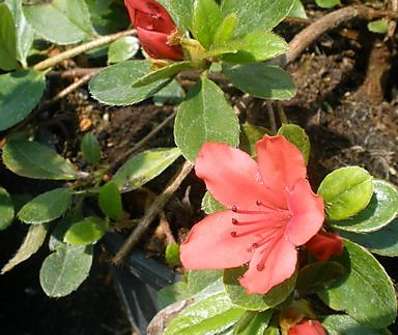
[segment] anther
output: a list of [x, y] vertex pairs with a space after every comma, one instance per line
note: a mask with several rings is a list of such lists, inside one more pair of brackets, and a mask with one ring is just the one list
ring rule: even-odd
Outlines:
[[262, 271], [264, 270], [264, 264], [260, 264], [262, 263], [259, 264], [256, 266], [257, 270], [261, 272]]
[[232, 233], [231, 231], [231, 236], [235, 238], [236, 236], [237, 238], [237, 232], [233, 231]]
[[232, 224], [234, 225], [238, 225], [238, 220], [234, 218], [232, 218]]
[[233, 205], [231, 209], [233, 212], [237, 212], [238, 210], [237, 206], [235, 205]]

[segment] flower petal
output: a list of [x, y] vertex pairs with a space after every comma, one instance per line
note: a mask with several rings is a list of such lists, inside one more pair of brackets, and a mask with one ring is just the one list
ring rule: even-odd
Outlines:
[[233, 148], [225, 144], [217, 143], [205, 143], [200, 151], [196, 160], [195, 170], [198, 177], [204, 180], [207, 188], [214, 197], [223, 204], [228, 207], [236, 206], [245, 209], [258, 209], [256, 203], [259, 200], [266, 202], [272, 195], [263, 185], [257, 163], [246, 153], [238, 149]]
[[321, 261], [326, 261], [333, 256], [342, 254], [344, 249], [344, 245], [343, 241], [339, 235], [331, 233], [325, 231], [321, 231], [316, 235], [308, 242], [307, 241], [306, 247], [311, 254]]
[[289, 329], [288, 335], [327, 335], [326, 331], [325, 330], [319, 321], [309, 320], [308, 320], [294, 326]]
[[323, 199], [312, 192], [310, 184], [307, 179], [303, 179], [298, 181], [292, 190], [288, 192], [288, 202], [289, 208], [292, 214], [292, 217], [287, 226], [286, 231], [286, 235], [290, 242], [297, 246], [301, 246], [310, 240], [321, 228], [324, 221], [324, 204]]
[[232, 268], [240, 266], [246, 263], [251, 259], [253, 252], [250, 248], [257, 238], [254, 234], [240, 237], [232, 237], [231, 233], [237, 229], [232, 223], [232, 218], [236, 218], [236, 214], [231, 211], [218, 212], [208, 216], [198, 223], [194, 225], [187, 238], [181, 246], [181, 261], [185, 268], [190, 269], [215, 269]]
[[[280, 284], [292, 276], [295, 272], [297, 261], [297, 251], [293, 245], [282, 235], [275, 243], [270, 243], [266, 249], [257, 249], [249, 265], [249, 269], [240, 280], [241, 285], [246, 288], [247, 294], [265, 294], [274, 287]], [[258, 271], [258, 264], [264, 260], [265, 256], [265, 261], [263, 271]]]

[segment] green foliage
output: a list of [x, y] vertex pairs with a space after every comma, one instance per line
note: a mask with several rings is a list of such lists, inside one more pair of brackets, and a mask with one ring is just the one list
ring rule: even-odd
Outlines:
[[315, 0], [315, 2], [319, 7], [327, 9], [332, 8], [338, 5], [341, 5], [341, 1], [339, 0]]
[[83, 155], [83, 158], [90, 164], [94, 165], [98, 164], [101, 160], [102, 153], [100, 144], [99, 143], [95, 135], [91, 133], [86, 133], [88, 134], [85, 134], [81, 142], [81, 151]]
[[392, 334], [388, 330], [384, 329], [374, 329], [367, 327], [363, 326], [347, 315], [330, 315], [325, 318], [322, 323], [328, 332], [329, 335], [342, 335], [340, 334], [349, 335], [387, 335]]
[[82, 220], [78, 222], [72, 224], [66, 232], [64, 238], [64, 242], [74, 246], [83, 246], [95, 243], [96, 242], [101, 239], [106, 232], [108, 227], [107, 223], [103, 220], [97, 217], [87, 217]]
[[256, 143], [261, 139], [268, 133], [267, 129], [259, 126], [255, 126], [247, 122], [245, 122], [241, 127], [240, 144], [240, 148], [248, 153], [253, 157], [256, 156]]
[[139, 42], [137, 38], [132, 36], [125, 36], [112, 43], [109, 47], [108, 54], [108, 63], [111, 64], [123, 62], [135, 56], [139, 49]]
[[380, 34], [386, 34], [388, 31], [389, 25], [389, 21], [385, 19], [382, 19], [374, 21], [368, 23], [368, 27], [369, 31]]
[[202, 200], [201, 207], [202, 210], [207, 214], [211, 214], [217, 212], [219, 212], [225, 210], [225, 207], [214, 198], [210, 193], [211, 192], [206, 192]]
[[165, 259], [167, 264], [172, 267], [178, 266], [180, 263], [180, 246], [176, 243], [170, 243], [172, 244], [168, 244], [165, 251]]
[[9, 194], [4, 188], [0, 187], [0, 231], [6, 229], [12, 222], [14, 218], [14, 207], [11, 199]]
[[17, 68], [16, 51], [16, 36], [13, 17], [8, 7], [5, 3], [0, 3], [0, 46], [1, 44], [0, 53], [0, 69], [8, 71]]
[[271, 309], [270, 311], [260, 312], [262, 313], [248, 311], [243, 315], [235, 327], [233, 334], [236, 335], [264, 335], [264, 332], [267, 328], [272, 316], [273, 311]]
[[98, 200], [100, 208], [105, 215], [115, 221], [120, 220], [123, 216], [123, 210], [122, 199], [121, 194], [117, 185], [115, 182], [111, 181], [101, 187]]
[[279, 129], [278, 134], [284, 136], [290, 142], [296, 146], [302, 153], [304, 157], [306, 163], [308, 164], [309, 159], [311, 151], [311, 145], [310, 140], [304, 129], [297, 125], [293, 124], [283, 124], [281, 128]]

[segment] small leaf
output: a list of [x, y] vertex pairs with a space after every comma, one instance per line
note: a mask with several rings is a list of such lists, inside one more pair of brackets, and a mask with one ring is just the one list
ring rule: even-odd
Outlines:
[[252, 157], [256, 156], [256, 143], [265, 136], [268, 132], [266, 128], [258, 126], [253, 125], [247, 122], [245, 122], [241, 127], [240, 143], [240, 148], [250, 154]]
[[220, 7], [215, 0], [196, 0], [194, 4], [192, 22], [192, 32], [194, 36], [201, 44], [206, 50], [212, 45], [216, 31], [222, 22], [223, 18]]
[[181, 154], [180, 150], [177, 148], [163, 148], [159, 149], [154, 149], [143, 152], [131, 158], [117, 171], [112, 180], [123, 192], [140, 188], [141, 186], [158, 176], [179, 158]]
[[14, 218], [14, 207], [11, 199], [9, 194], [4, 188], [0, 187], [0, 231], [6, 229], [12, 222]]
[[86, 133], [88, 134], [85, 134], [81, 142], [81, 149], [84, 159], [90, 164], [95, 165], [99, 163], [101, 159], [102, 154], [101, 147], [95, 135], [91, 133]]
[[103, 213], [108, 217], [116, 221], [120, 220], [123, 216], [123, 211], [122, 198], [118, 187], [115, 182], [111, 181], [101, 187], [99, 194], [99, 205]]
[[191, 294], [192, 295], [198, 293], [214, 283], [220, 279], [223, 275], [223, 271], [219, 270], [193, 270], [188, 272], [187, 277], [187, 286]]
[[342, 278], [336, 285], [319, 293], [320, 298], [331, 308], [338, 311], [344, 311], [361, 324], [371, 328], [385, 328], [394, 322], [397, 314], [397, 303], [393, 283], [383, 268], [379, 263], [367, 250], [352, 242], [345, 240], [345, 252], [343, 256], [335, 259], [345, 266], [347, 270], [347, 275]]
[[234, 328], [233, 335], [264, 335], [264, 332], [267, 328], [272, 316], [273, 312], [272, 310], [261, 312], [262, 313], [248, 311], [243, 315], [237, 324]]
[[117, 40], [110, 45], [108, 51], [108, 63], [111, 64], [123, 62], [135, 56], [138, 51], [140, 47], [139, 41], [136, 37], [132, 36], [126, 36]]
[[308, 164], [309, 159], [311, 150], [311, 145], [310, 140], [304, 129], [297, 125], [293, 124], [283, 124], [281, 128], [279, 129], [278, 134], [283, 136], [290, 142], [296, 146], [302, 153], [304, 157], [306, 163]]
[[389, 21], [385, 19], [382, 19], [378, 20], [368, 23], [368, 30], [374, 33], [385, 34], [388, 32], [389, 26]]
[[147, 74], [151, 69], [151, 64], [145, 60], [131, 60], [108, 67], [101, 71], [90, 81], [89, 86], [90, 92], [95, 99], [105, 104], [118, 106], [135, 104], [151, 97], [166, 85], [170, 80], [163, 80], [141, 87], [133, 87], [132, 84]]
[[174, 132], [175, 142], [180, 149], [187, 160], [194, 162], [197, 154], [203, 145], [207, 142], [211, 141], [229, 144], [236, 147], [239, 143], [239, 121], [233, 109], [228, 103], [222, 90], [213, 82], [203, 77], [202, 80], [189, 91], [186, 99], [179, 107], [175, 122]]
[[365, 170], [359, 167], [352, 166], [338, 169], [327, 175], [324, 179], [319, 187], [318, 192], [323, 198], [326, 204], [326, 210], [329, 220], [337, 221], [346, 219], [358, 213], [368, 206], [373, 194], [373, 184], [371, 175]]
[[3, 161], [7, 168], [18, 175], [30, 178], [39, 179], [62, 180], [72, 180], [77, 178], [77, 172], [72, 164], [59, 155], [54, 151], [46, 146], [43, 145], [36, 142], [31, 142], [23, 140], [9, 140], [3, 149]]
[[180, 263], [180, 246], [176, 243], [170, 243], [172, 244], [168, 244], [165, 251], [165, 259], [167, 264], [172, 267], [178, 266]]
[[46, 225], [35, 225], [30, 227], [26, 236], [22, 244], [13, 258], [9, 260], [7, 264], [1, 269], [1, 275], [11, 270], [16, 266], [30, 258], [30, 257], [37, 252], [44, 242], [47, 234], [47, 229]]
[[173, 17], [175, 21], [180, 28], [184, 30], [191, 29], [192, 25], [192, 20], [194, 0], [159, 0], [159, 4], [160, 3], [164, 6]]
[[306, 13], [305, 8], [301, 0], [295, 0], [294, 3], [294, 5], [289, 14], [290, 17], [295, 17], [305, 19], [309, 18], [308, 17]]
[[45, 79], [43, 74], [32, 70], [28, 71], [18, 71], [0, 75], [0, 132], [14, 126], [25, 119], [32, 111], [40, 101], [45, 89]]
[[214, 45], [223, 45], [227, 42], [233, 38], [235, 30], [238, 24], [238, 19], [236, 13], [231, 13], [233, 14], [230, 14], [225, 17], [215, 33], [214, 38]]
[[235, 66], [224, 65], [223, 72], [227, 78], [231, 81], [233, 85], [242, 91], [256, 97], [265, 99], [280, 100], [287, 100], [293, 98], [296, 93], [296, 88], [289, 74], [277, 66], [269, 65], [262, 63], [255, 63], [257, 64], [234, 65]]
[[80, 221], [73, 224], [67, 231], [64, 236], [64, 242], [76, 246], [82, 246], [95, 243], [103, 237], [107, 230], [107, 223], [101, 219], [97, 217], [88, 217]]
[[62, 216], [68, 209], [71, 205], [72, 195], [69, 189], [65, 188], [59, 188], [54, 190], [44, 193], [38, 196], [32, 200], [22, 207], [18, 214], [18, 218], [23, 222], [30, 224], [40, 224], [50, 222]]
[[191, 296], [190, 292], [187, 287], [186, 283], [182, 281], [179, 281], [179, 282], [161, 289], [157, 293], [157, 303], [160, 309], [162, 309], [176, 302], [187, 298]]
[[157, 105], [162, 105], [166, 104], [177, 105], [181, 103], [184, 99], [185, 95], [185, 92], [178, 82], [174, 80], [169, 84], [163, 88], [153, 96], [153, 100], [156, 106]]
[[273, 288], [265, 295], [253, 294], [248, 295], [240, 284], [238, 279], [248, 270], [242, 266], [241, 268], [229, 269], [225, 270], [223, 279], [226, 291], [233, 304], [241, 307], [247, 310], [256, 311], [264, 311], [274, 307], [285, 301], [294, 290], [297, 276], [297, 273], [279, 285]]
[[45, 293], [50, 297], [58, 298], [68, 295], [77, 289], [88, 276], [92, 263], [93, 256], [91, 246], [87, 247], [64, 246], [59, 248], [53, 253], [48, 256], [43, 263], [40, 270], [40, 283]]
[[13, 70], [17, 67], [16, 52], [16, 35], [13, 16], [6, 4], [0, 2], [0, 46], [1, 44], [0, 53], [0, 69], [7, 71]]
[[316, 3], [319, 7], [327, 9], [332, 8], [338, 5], [341, 5], [341, 1], [339, 0], [315, 0]]
[[389, 331], [385, 329], [375, 329], [369, 328], [359, 323], [347, 315], [330, 315], [325, 318], [322, 323], [328, 332], [329, 335], [392, 335]]
[[218, 212], [225, 210], [225, 207], [214, 198], [210, 193], [211, 192], [206, 192], [206, 193], [202, 200], [201, 208], [206, 214], [210, 214]]
[[373, 180], [374, 192], [369, 204], [366, 208], [350, 219], [342, 221], [330, 222], [330, 224], [337, 229], [342, 230], [360, 233], [367, 233], [377, 231], [381, 229], [387, 225], [395, 218], [398, 213], [398, 190], [394, 185], [382, 180]]

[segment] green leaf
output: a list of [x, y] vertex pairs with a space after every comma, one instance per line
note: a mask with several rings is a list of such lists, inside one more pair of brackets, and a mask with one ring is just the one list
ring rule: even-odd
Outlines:
[[14, 211], [14, 207], [11, 199], [9, 194], [4, 188], [0, 187], [0, 231], [6, 229], [13, 221], [15, 212]]
[[254, 294], [248, 295], [243, 287], [240, 285], [239, 280], [247, 270], [244, 266], [240, 268], [230, 269], [225, 269], [223, 279], [226, 291], [233, 304], [241, 307], [247, 310], [256, 311], [264, 311], [272, 308], [278, 305], [287, 299], [288, 297], [294, 290], [297, 276], [297, 273], [279, 285], [273, 288], [265, 295]]
[[59, 248], [53, 253], [48, 256], [43, 263], [40, 270], [40, 283], [45, 293], [50, 297], [58, 298], [68, 295], [77, 289], [88, 276], [92, 263], [93, 256], [92, 253], [92, 247], [78, 247], [64, 246]]
[[173, 78], [176, 75], [181, 72], [193, 68], [191, 61], [184, 61], [182, 62], [176, 62], [156, 70], [148, 73], [134, 82], [132, 87], [140, 87], [148, 85], [161, 80]]
[[212, 196], [210, 192], [206, 192], [202, 200], [201, 207], [201, 208], [206, 214], [210, 214], [218, 212], [225, 210], [225, 207], [220, 203]]
[[344, 265], [348, 271], [347, 275], [331, 288], [321, 291], [319, 295], [323, 302], [333, 309], [339, 311], [344, 311], [362, 325], [372, 328], [385, 328], [395, 321], [397, 313], [397, 305], [393, 283], [383, 268], [373, 256], [365, 249], [351, 241], [345, 240], [345, 251], [344, 255], [336, 259]]
[[7, 168], [16, 174], [22, 176], [35, 179], [66, 180], [72, 180], [77, 178], [77, 172], [72, 164], [59, 155], [54, 151], [48, 147], [36, 142], [31, 142], [23, 140], [9, 140], [3, 149], [3, 162]]
[[238, 24], [238, 19], [236, 14], [233, 13], [226, 16], [218, 27], [218, 28], [214, 35], [214, 39], [213, 41], [214, 45], [225, 45], [226, 43], [227, 42], [233, 38], [235, 30]]
[[341, 5], [341, 1], [339, 0], [315, 0], [315, 2], [319, 7], [327, 9], [332, 8], [338, 5]]
[[256, 143], [261, 139], [268, 133], [267, 129], [262, 127], [253, 125], [247, 122], [245, 122], [241, 127], [240, 143], [240, 148], [248, 153], [253, 157], [256, 156]]
[[235, 0], [224, 0], [222, 3], [222, 9], [224, 16], [228, 15], [232, 13], [237, 14], [239, 23], [236, 32], [236, 36], [240, 36], [253, 31], [270, 31], [282, 21], [290, 12], [294, 4], [294, 0], [281, 0], [277, 1], [273, 0], [253, 0], [249, 1]]
[[191, 29], [192, 25], [192, 20], [194, 0], [159, 0], [158, 2], [160, 3], [167, 9], [174, 19], [177, 25], [183, 30]]
[[81, 142], [81, 151], [83, 155], [83, 158], [90, 164], [94, 165], [98, 164], [101, 160], [102, 152], [101, 147], [95, 135], [91, 133], [86, 133], [88, 134], [85, 134]]
[[221, 287], [205, 293], [203, 299], [200, 299], [189, 306], [181, 312], [173, 319], [165, 330], [164, 335], [204, 335], [216, 335], [223, 331], [228, 329], [238, 321], [245, 311], [232, 305], [228, 297]]
[[223, 17], [219, 6], [215, 0], [195, 0], [194, 4], [192, 22], [192, 32], [194, 36], [201, 44], [206, 50], [212, 45], [214, 38], [216, 32], [223, 20]]
[[17, 67], [16, 42], [16, 35], [13, 16], [6, 4], [0, 2], [0, 46], [1, 44], [0, 53], [0, 69], [7, 71], [13, 70]]
[[191, 294], [188, 288], [186, 283], [182, 281], [179, 281], [179, 282], [161, 289], [157, 293], [157, 305], [158, 305], [160, 309], [162, 309], [176, 302], [187, 298], [191, 296]]
[[289, 11], [289, 16], [294, 17], [305, 19], [309, 18], [308, 17], [306, 13], [305, 8], [301, 0], [295, 0], [294, 3], [294, 4], [290, 12]]
[[376, 33], [382, 34], [386, 34], [388, 32], [389, 26], [389, 21], [385, 19], [382, 19], [378, 20], [368, 23], [368, 27], [369, 31]]
[[94, 30], [90, 18], [90, 14], [85, 0], [53, 0], [49, 2], [42, 2], [23, 6], [23, 12], [29, 24], [31, 25], [38, 35], [51, 42], [57, 44], [64, 45], [76, 43], [94, 37]]
[[351, 167], [345, 167], [336, 170], [326, 176], [319, 187], [318, 192], [323, 198], [326, 204], [326, 211], [329, 220], [334, 221], [344, 220], [358, 213], [367, 207], [372, 197], [374, 191], [372, 176], [365, 170], [359, 167], [353, 166]]
[[23, 262], [30, 258], [31, 256], [37, 252], [44, 242], [47, 234], [47, 229], [46, 225], [35, 225], [30, 227], [26, 236], [23, 242], [13, 258], [12, 257], [2, 269], [0, 274], [4, 274]]
[[128, 191], [140, 188], [143, 185], [159, 175], [177, 160], [181, 156], [181, 151], [177, 148], [161, 148], [159, 149], [154, 149], [143, 152], [131, 158], [117, 171], [112, 180], [122, 191]]
[[302, 153], [304, 157], [306, 163], [308, 164], [309, 159], [311, 150], [311, 145], [310, 140], [304, 129], [297, 125], [293, 124], [283, 124], [281, 128], [279, 129], [278, 134], [283, 136], [290, 142], [296, 146]]
[[296, 88], [289, 74], [277, 66], [269, 65], [262, 63], [258, 63], [256, 64], [234, 65], [235, 66], [225, 65], [223, 67], [223, 71], [225, 75], [232, 83], [236, 87], [242, 91], [251, 95], [259, 98], [277, 100], [287, 100], [293, 98], [296, 93]]
[[74, 223], [67, 231], [64, 236], [64, 242], [76, 246], [82, 246], [92, 244], [98, 241], [103, 237], [107, 230], [107, 223], [103, 220], [97, 217], [86, 217], [81, 221]]
[[105, 104], [112, 105], [132, 105], [147, 99], [151, 97], [168, 83], [168, 80], [159, 81], [143, 87], [133, 87], [132, 84], [147, 74], [151, 69], [151, 64], [145, 60], [133, 60], [120, 63], [106, 68], [100, 72], [90, 81], [89, 86], [90, 92], [95, 99]]
[[264, 335], [280, 335], [280, 332], [278, 327], [272, 325], [267, 329], [265, 330]]
[[252, 63], [264, 61], [286, 53], [288, 46], [286, 42], [280, 37], [270, 32], [259, 31], [255, 31], [249, 33], [242, 38], [230, 41], [225, 44], [227, 46], [238, 51], [237, 53], [223, 56], [222, 60], [233, 63]]
[[44, 193], [38, 196], [32, 200], [22, 207], [18, 214], [18, 218], [23, 222], [30, 224], [40, 224], [50, 222], [62, 216], [68, 209], [71, 205], [72, 198], [72, 194], [68, 188], [59, 188], [54, 190]]
[[168, 104], [175, 105], [180, 104], [183, 100], [185, 96], [185, 92], [180, 85], [176, 80], [173, 80], [173, 81], [158, 92], [153, 96], [153, 100], [156, 106], [157, 105], [161, 105]]
[[398, 213], [398, 190], [394, 185], [382, 180], [373, 180], [374, 192], [369, 204], [366, 208], [350, 219], [342, 221], [330, 222], [329, 224], [337, 229], [359, 233], [367, 233], [377, 231], [381, 229], [387, 225], [395, 218]]
[[198, 293], [214, 283], [222, 277], [224, 273], [220, 270], [194, 270], [188, 272], [187, 277], [187, 286], [191, 294], [192, 295]]
[[136, 37], [132, 36], [126, 36], [117, 40], [110, 45], [108, 51], [108, 63], [110, 64], [123, 62], [135, 56], [139, 49], [140, 48], [139, 41]]
[[167, 264], [172, 267], [178, 266], [180, 263], [180, 246], [176, 243], [170, 243], [172, 244], [168, 244], [165, 251], [165, 259]]
[[27, 22], [22, 10], [22, 0], [5, 0], [5, 4], [7, 4], [13, 16], [15, 24], [16, 34], [16, 55], [17, 59], [21, 62], [24, 67], [27, 67], [27, 62], [26, 60], [28, 56], [34, 40], [34, 32], [30, 25]]
[[272, 316], [273, 312], [272, 310], [261, 312], [262, 313], [248, 311], [243, 315], [237, 324], [234, 328], [233, 335], [264, 335], [264, 332], [267, 328]]
[[228, 103], [222, 90], [213, 82], [206, 78], [202, 78], [202, 80], [189, 91], [186, 99], [179, 107], [175, 122], [174, 132], [175, 142], [180, 149], [187, 160], [194, 162], [197, 154], [204, 143], [211, 141], [230, 144], [237, 147], [239, 143], [239, 121], [233, 109]]
[[372, 329], [362, 325], [347, 315], [330, 315], [325, 318], [322, 323], [328, 332], [329, 335], [387, 335], [392, 334], [388, 330], [384, 329]]
[[0, 75], [0, 132], [14, 126], [25, 119], [29, 115], [39, 102], [44, 92], [45, 86], [45, 79], [43, 73], [39, 73], [31, 70], [29, 71], [19, 71]]
[[383, 256], [392, 257], [398, 257], [398, 219], [396, 219], [379, 231], [366, 234], [360, 234], [340, 231], [340, 235], [361, 245], [367, 248], [373, 253]]
[[103, 213], [108, 217], [115, 221], [120, 220], [123, 216], [123, 210], [122, 199], [121, 194], [118, 187], [116, 183], [112, 181], [108, 182], [108, 183], [101, 187], [99, 194], [99, 205]]

